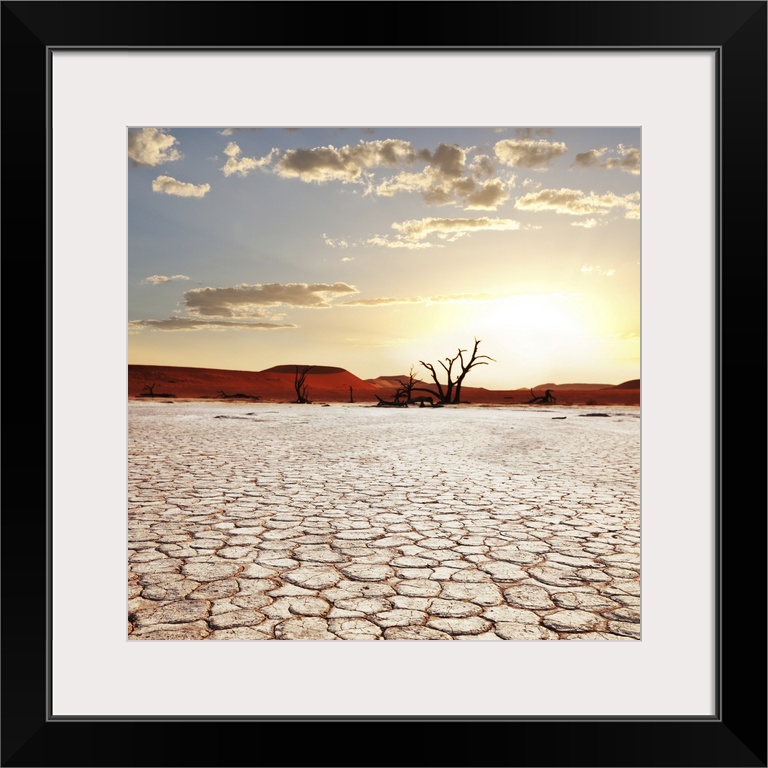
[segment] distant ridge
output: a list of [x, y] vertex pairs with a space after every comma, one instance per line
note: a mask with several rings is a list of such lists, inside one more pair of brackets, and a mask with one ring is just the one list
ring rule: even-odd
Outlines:
[[[409, 374], [400, 374], [402, 375], [386, 376], [379, 376], [373, 379], [366, 379], [367, 382], [379, 388], [397, 388], [401, 386], [401, 382], [406, 384], [409, 380]], [[414, 379], [420, 386], [428, 383], [423, 381], [424, 380]]]
[[[344, 368], [336, 366], [281, 365], [261, 371], [245, 371], [177, 366], [128, 364], [128, 397], [170, 402], [177, 402], [185, 398], [229, 401], [258, 400], [269, 402], [296, 403], [295, 380], [296, 369], [310, 368], [306, 381], [311, 402], [358, 403], [376, 405], [378, 395], [389, 401], [400, 386], [400, 381], [407, 382], [410, 375], [381, 376], [376, 379], [362, 380]], [[629, 406], [639, 404], [640, 397], [639, 380], [630, 380], [617, 386], [596, 384], [542, 384], [533, 389], [540, 396], [547, 388], [557, 391], [557, 407], [576, 404]], [[464, 385], [461, 400], [477, 405], [486, 404], [527, 406], [531, 399], [530, 388], [491, 390]], [[421, 381], [417, 386], [433, 387], [433, 383]]]
[[576, 390], [581, 391], [595, 389], [610, 389], [615, 386], [611, 384], [579, 383], [568, 383], [564, 384], [546, 383], [532, 388], [535, 390], [543, 389], [562, 390]]
[[158, 392], [168, 393], [178, 398], [217, 398], [244, 395], [256, 399], [290, 402], [296, 398], [294, 384], [296, 369], [310, 368], [306, 382], [309, 387], [309, 397], [315, 401], [325, 399], [345, 402], [352, 398], [367, 396], [376, 401], [371, 393], [377, 388], [338, 366], [279, 365], [263, 371], [239, 371], [218, 369], [130, 364], [128, 368], [128, 397], [145, 396], [152, 387]]
[[309, 367], [311, 374], [329, 374], [350, 373], [345, 369], [340, 367], [326, 366], [313, 366], [302, 364], [300, 365], [279, 365], [260, 371], [260, 373], [287, 373], [294, 374], [297, 368], [301, 371]]

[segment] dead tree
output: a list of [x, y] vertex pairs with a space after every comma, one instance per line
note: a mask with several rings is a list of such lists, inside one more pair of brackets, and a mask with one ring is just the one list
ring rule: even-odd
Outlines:
[[406, 407], [411, 404], [419, 404], [422, 408], [427, 403], [433, 405], [433, 398], [426, 396], [418, 396], [414, 397], [413, 392], [416, 388], [416, 384], [419, 383], [414, 374], [413, 365], [409, 373], [409, 378], [407, 383], [400, 379], [397, 380], [400, 386], [395, 389], [391, 401], [387, 401], [376, 395], [380, 406], [399, 406]]
[[[461, 391], [464, 380], [469, 371], [479, 365], [487, 365], [489, 361], [496, 362], [493, 358], [486, 355], [478, 355], [479, 340], [475, 338], [472, 353], [468, 354], [467, 350], [459, 349], [454, 357], [439, 361], [439, 365], [443, 368], [447, 377], [446, 385], [441, 384], [437, 370], [433, 364], [419, 361], [424, 368], [428, 370], [435, 385], [436, 389], [432, 389], [421, 387], [412, 387], [412, 391], [426, 392], [437, 398], [440, 403], [447, 404], [457, 404], [461, 402]], [[466, 359], [465, 354], [469, 355]]]
[[349, 401], [350, 403], [354, 403], [353, 394], [353, 389], [351, 385], [349, 388]]
[[402, 400], [406, 402], [412, 402], [412, 393], [418, 381], [414, 375], [414, 369], [412, 365], [409, 373], [409, 377], [407, 382], [398, 379], [399, 387], [395, 392], [394, 399], [396, 403]]
[[297, 397], [296, 403], [306, 404], [310, 402], [308, 395], [308, 385], [306, 385], [305, 380], [308, 373], [314, 366], [307, 366], [300, 370], [299, 366], [295, 366], [294, 387]]
[[249, 399], [258, 400], [261, 398], [255, 395], [242, 393], [229, 394], [225, 393], [221, 388], [217, 394], [223, 399]]
[[374, 393], [378, 401], [377, 407], [407, 407], [408, 403], [403, 400], [395, 400], [389, 401], [385, 400], [378, 395]]
[[544, 396], [537, 396], [532, 388], [530, 391], [532, 396], [531, 400], [527, 401], [527, 404], [556, 404], [556, 398], [552, 393], [552, 389], [546, 389]]
[[174, 398], [177, 396], [172, 393], [155, 393], [154, 390], [156, 383], [151, 384], [153, 385], [145, 385], [144, 388], [148, 392], [143, 392], [139, 394], [139, 397], [162, 398]]

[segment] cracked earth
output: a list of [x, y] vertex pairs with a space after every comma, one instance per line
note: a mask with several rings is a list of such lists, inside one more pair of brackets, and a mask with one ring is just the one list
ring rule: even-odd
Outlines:
[[474, 407], [380, 409], [358, 404], [310, 405], [179, 402], [128, 403], [128, 639], [134, 640], [627, 640], [640, 639], [640, 409]]

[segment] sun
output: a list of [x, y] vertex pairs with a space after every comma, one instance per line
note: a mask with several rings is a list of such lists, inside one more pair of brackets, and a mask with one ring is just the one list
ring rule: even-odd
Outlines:
[[498, 332], [504, 330], [517, 333], [522, 332], [570, 337], [580, 335], [584, 330], [584, 316], [573, 295], [567, 294], [547, 294], [545, 295], [523, 295], [492, 301], [482, 312], [480, 318], [482, 325], [490, 331]]

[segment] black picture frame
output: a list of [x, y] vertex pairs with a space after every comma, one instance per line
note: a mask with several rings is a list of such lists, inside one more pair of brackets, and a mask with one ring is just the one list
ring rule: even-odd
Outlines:
[[[397, 8], [411, 23], [398, 26], [399, 46], [382, 44], [389, 36], [384, 22], [379, 34], [362, 20], [389, 17], [393, 3], [294, 3], [295, 15], [285, 3], [259, 3], [263, 26], [232, 23], [231, 16], [257, 4], [225, 2], [2, 2], [3, 198], [7, 270], [11, 268], [12, 288], [30, 284], [29, 266], [42, 269], [37, 285], [46, 285], [44, 391], [35, 404], [45, 398], [45, 485], [8, 503], [3, 520], [2, 766], [239, 765], [684, 766], [766, 766], [766, 532], [764, 415], [766, 255], [766, 2], [576, 2], [410, 3]], [[716, 716], [709, 718], [362, 717], [188, 718], [51, 718], [50, 707], [51, 473], [51, 269], [49, 132], [50, 55], [57, 48], [111, 49], [147, 47], [211, 49], [216, 47], [465, 50], [477, 49], [703, 49], [716, 51], [719, 65], [719, 179], [717, 347], [717, 537], [718, 682]], [[11, 477], [27, 477], [43, 447], [9, 453], [22, 461]], [[269, 23], [273, 12], [283, 19], [292, 15], [301, 24]], [[353, 35], [361, 35], [357, 46], [340, 44]], [[346, 8], [351, 26], [338, 26]], [[449, 19], [444, 31], [429, 22]], [[725, 331], [731, 329], [731, 346], [724, 348]], [[33, 447], [27, 431], [21, 444]], [[13, 257], [21, 242], [24, 258]], [[393, 729], [404, 724], [413, 735]]]

